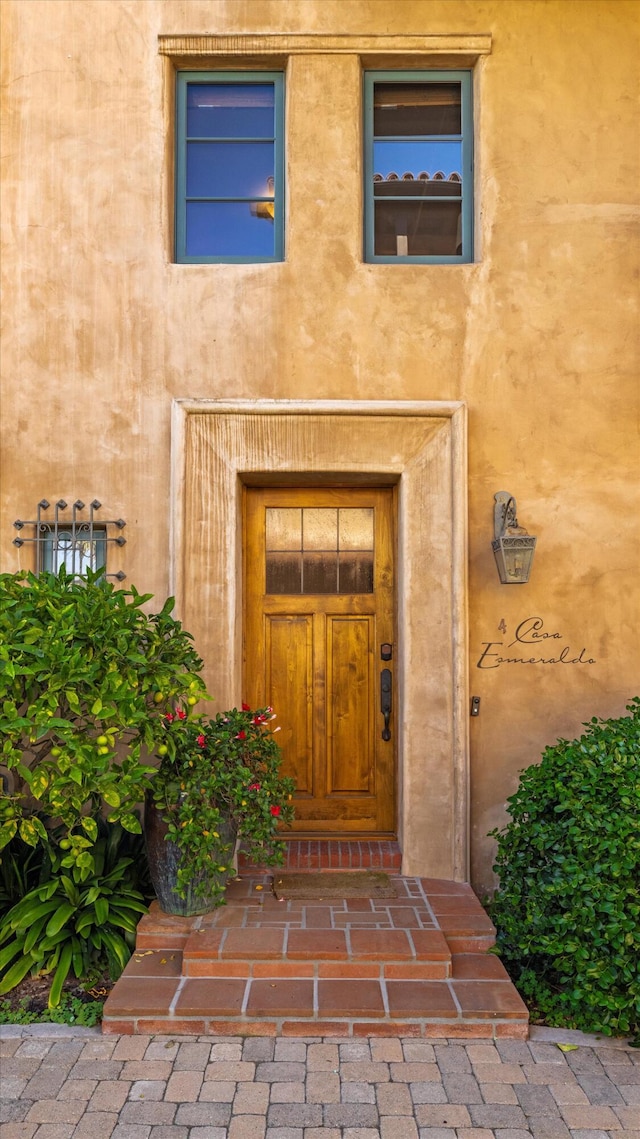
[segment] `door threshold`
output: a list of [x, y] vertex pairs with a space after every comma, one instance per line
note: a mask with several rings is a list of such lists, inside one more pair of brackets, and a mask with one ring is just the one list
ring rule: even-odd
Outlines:
[[[278, 869], [286, 871], [349, 870], [366, 870], [373, 869], [400, 873], [403, 855], [396, 839], [352, 839], [323, 837], [319, 838], [288, 838], [284, 846], [284, 863]], [[267, 872], [271, 868], [250, 863], [240, 851], [238, 858], [238, 873], [243, 876], [258, 872]]]

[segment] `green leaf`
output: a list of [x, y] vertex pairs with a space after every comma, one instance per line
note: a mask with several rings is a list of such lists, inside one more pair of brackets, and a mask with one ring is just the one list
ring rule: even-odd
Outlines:
[[50, 990], [48, 1004], [48, 1008], [54, 1008], [59, 1005], [63, 986], [69, 972], [72, 960], [73, 950], [71, 943], [67, 943], [63, 948], [61, 952], [59, 962]]
[[56, 913], [52, 916], [48, 923], [45, 931], [47, 936], [50, 937], [58, 933], [68, 922], [70, 918], [76, 911], [77, 907], [72, 903], [62, 903], [58, 908]]
[[21, 982], [32, 967], [33, 963], [30, 957], [22, 957], [6, 972], [0, 983], [0, 995], [3, 995], [10, 991]]

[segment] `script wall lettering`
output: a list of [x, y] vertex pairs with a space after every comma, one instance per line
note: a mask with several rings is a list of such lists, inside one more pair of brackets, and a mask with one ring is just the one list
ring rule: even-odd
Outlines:
[[[494, 669], [504, 665], [594, 665], [597, 661], [590, 656], [586, 648], [582, 647], [578, 653], [567, 644], [561, 647], [558, 643], [564, 640], [562, 633], [545, 631], [543, 618], [537, 617], [528, 617], [517, 625], [513, 640], [488, 641], [482, 642], [484, 648], [476, 664], [478, 669]], [[509, 631], [503, 618], [498, 627], [505, 637]]]

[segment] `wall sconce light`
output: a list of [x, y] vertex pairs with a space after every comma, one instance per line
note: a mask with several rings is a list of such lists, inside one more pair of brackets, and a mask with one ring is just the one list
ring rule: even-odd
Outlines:
[[502, 491], [495, 494], [494, 519], [494, 538], [492, 545], [501, 584], [519, 584], [528, 582], [536, 544], [536, 537], [528, 535], [527, 531], [518, 524], [516, 513], [516, 500], [507, 492]]

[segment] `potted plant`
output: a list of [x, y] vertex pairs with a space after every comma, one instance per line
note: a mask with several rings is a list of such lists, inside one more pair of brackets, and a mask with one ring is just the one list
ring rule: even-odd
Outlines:
[[293, 781], [280, 774], [281, 752], [270, 726], [275, 716], [271, 708], [252, 710], [246, 705], [212, 716], [190, 715], [181, 707], [165, 715], [165, 741], [156, 749], [160, 760], [145, 801], [145, 835], [151, 879], [162, 910], [187, 916], [208, 911], [224, 903], [224, 889], [229, 878], [235, 874], [234, 858], [237, 840], [248, 857], [263, 864], [281, 864], [284, 856], [278, 827], [293, 820]]

